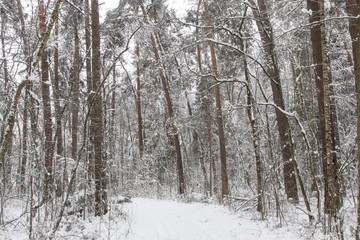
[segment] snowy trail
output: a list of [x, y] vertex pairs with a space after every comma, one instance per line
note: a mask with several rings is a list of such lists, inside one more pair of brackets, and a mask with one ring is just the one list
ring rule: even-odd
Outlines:
[[265, 227], [265, 223], [261, 222], [251, 221], [250, 218], [241, 218], [229, 212], [223, 207], [211, 204], [193, 203], [181, 203], [173, 201], [136, 198], [126, 207], [131, 219], [131, 228], [130, 233], [127, 239], [132, 240], [228, 240], [255, 240], [264, 239], [268, 240], [275, 239], [296, 239], [299, 237], [294, 234], [276, 229], [271, 230]]

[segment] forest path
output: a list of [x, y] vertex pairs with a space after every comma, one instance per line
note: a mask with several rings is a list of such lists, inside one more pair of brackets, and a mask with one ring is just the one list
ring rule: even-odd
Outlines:
[[195, 203], [183, 203], [174, 201], [136, 198], [131, 201], [133, 202], [126, 205], [130, 220], [130, 233], [127, 239], [132, 240], [236, 240], [252, 240], [267, 239], [265, 240], [278, 239], [297, 239], [296, 234], [276, 229], [272, 230], [266, 227], [266, 223], [252, 220], [250, 215], [248, 218], [242, 218], [230, 212], [225, 208], [221, 206], [211, 204]]

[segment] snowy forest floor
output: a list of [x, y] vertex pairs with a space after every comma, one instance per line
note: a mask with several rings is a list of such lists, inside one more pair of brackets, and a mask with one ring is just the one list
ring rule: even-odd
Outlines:
[[[184, 202], [143, 198], [135, 198], [128, 202], [122, 202], [114, 198], [106, 215], [101, 217], [87, 216], [85, 220], [75, 214], [64, 216], [56, 235], [55, 239], [83, 240], [88, 239], [100, 240], [111, 239], [118, 240], [122, 239], [135, 240], [233, 240], [257, 240], [262, 239], [266, 240], [295, 239], [333, 239], [329, 236], [325, 236], [322, 232], [320, 225], [315, 223], [309, 224], [306, 215], [300, 211], [298, 206], [287, 209], [286, 217], [281, 221], [277, 218], [269, 217], [261, 222], [259, 215], [252, 210], [243, 209], [235, 212], [234, 208], [211, 203], [192, 202], [188, 203]], [[29, 239], [29, 223], [27, 215], [17, 218], [21, 213], [15, 209], [21, 209], [18, 203], [12, 201], [13, 208], [6, 208], [5, 214], [7, 220], [16, 218], [16, 220], [0, 228], [0, 239], [9, 240]], [[53, 222], [50, 221], [39, 223], [35, 215], [33, 225], [33, 239], [46, 239], [51, 232]]]

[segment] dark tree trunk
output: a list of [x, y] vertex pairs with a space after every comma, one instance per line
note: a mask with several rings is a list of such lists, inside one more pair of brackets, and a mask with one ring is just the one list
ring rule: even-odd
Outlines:
[[95, 215], [100, 216], [106, 214], [108, 210], [107, 207], [107, 192], [106, 169], [106, 162], [104, 158], [103, 147], [104, 140], [103, 129], [103, 119], [102, 96], [100, 88], [101, 78], [101, 63], [100, 40], [99, 4], [97, 0], [91, 0], [91, 18], [92, 40], [92, 86], [93, 92], [91, 100], [91, 123], [92, 121], [91, 133], [93, 141], [94, 152], [95, 174]]
[[141, 91], [140, 72], [140, 63], [139, 46], [138, 43], [136, 47], [137, 63], [136, 65], [137, 69], [137, 79], [136, 98], [135, 96], [136, 104], [137, 119], [138, 127], [138, 136], [139, 152], [140, 158], [142, 157], [144, 149], [143, 132], [143, 128], [141, 106]]
[[[47, 51], [45, 50], [41, 59], [41, 80], [42, 78], [41, 88], [43, 104], [43, 115], [45, 138], [44, 152], [45, 154], [45, 170], [44, 195], [44, 199], [47, 200], [52, 190], [53, 180], [52, 165], [53, 163], [52, 158], [53, 154], [52, 141], [53, 134], [52, 129], [53, 125], [52, 123], [51, 102], [50, 98], [49, 77], [49, 71], [48, 73], [49, 66], [47, 58]], [[44, 37], [46, 32], [46, 21], [44, 1], [40, 1], [39, 10], [39, 22], [40, 26], [41, 36]]]
[[72, 97], [72, 103], [71, 107], [72, 115], [72, 132], [71, 155], [74, 160], [75, 159], [77, 158], [78, 140], [78, 123], [79, 105], [80, 101], [79, 100], [79, 88], [80, 60], [80, 46], [78, 32], [78, 11], [74, 9], [74, 45], [75, 43], [74, 50], [74, 61], [73, 68]]
[[[92, 56], [91, 51], [91, 36], [90, 15], [90, 11], [89, 0], [85, 0], [85, 32], [86, 60], [86, 75], [87, 91], [88, 101], [87, 101], [89, 110], [91, 107], [91, 95], [93, 90], [92, 77], [92, 71], [91, 60]], [[90, 177], [93, 177], [94, 173], [93, 145], [91, 144], [93, 143], [92, 134], [89, 134], [89, 140], [87, 145], [89, 149], [87, 152], [88, 166], [88, 173]], [[91, 130], [92, 126], [91, 118], [90, 116], [89, 123], [90, 128]]]
[[[57, 40], [55, 44], [54, 55], [54, 71], [53, 84], [54, 106], [55, 110], [56, 128], [55, 136], [56, 144], [56, 148], [55, 167], [57, 167], [54, 172], [60, 172], [61, 167], [64, 167], [63, 172], [66, 173], [66, 164], [62, 165], [60, 161], [61, 157], [64, 156], [64, 150], [62, 134], [62, 118], [63, 114], [62, 109], [60, 103], [61, 102], [59, 82], [60, 81], [59, 74], [59, 55], [58, 42]], [[65, 183], [64, 179], [67, 177], [65, 173], [62, 179], [58, 176], [56, 176], [56, 196], [60, 197], [64, 191]], [[55, 25], [55, 38], [58, 40], [59, 38], [59, 22], [57, 18]]]

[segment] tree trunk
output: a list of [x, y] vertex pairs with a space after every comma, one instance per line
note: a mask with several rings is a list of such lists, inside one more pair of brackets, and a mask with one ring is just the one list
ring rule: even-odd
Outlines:
[[[178, 187], [178, 194], [185, 194], [185, 180], [183, 171], [183, 167], [179, 137], [176, 126], [172, 123], [173, 115], [173, 107], [169, 91], [169, 89], [163, 70], [162, 64], [160, 58], [159, 51], [155, 41], [154, 35], [150, 32], [150, 38], [154, 53], [155, 57], [156, 64], [158, 65], [160, 78], [162, 85], [165, 97], [168, 112], [170, 120], [170, 124], [169, 128], [173, 134], [174, 142], [177, 158], [177, 162], [176, 163], [177, 167]], [[147, 14], [142, 0], [139, 0], [140, 6], [143, 13], [146, 24], [149, 24], [148, 16]]]
[[[326, 46], [322, 46], [326, 44], [325, 33], [322, 37], [322, 27], [325, 32], [325, 26], [317, 24], [311, 27], [311, 36], [313, 63], [315, 66], [315, 81], [317, 90], [317, 94], [319, 117], [319, 136], [321, 144], [321, 154], [323, 161], [323, 165], [325, 201], [324, 205], [325, 213], [329, 213], [331, 207], [330, 206], [331, 198], [329, 188], [329, 181], [328, 176], [329, 176], [327, 160], [328, 156], [327, 157], [326, 134], [326, 125], [329, 125], [328, 133], [331, 146], [327, 146], [336, 151], [336, 147], [338, 144], [336, 138], [336, 131], [337, 127], [335, 110], [330, 98], [331, 90], [329, 86], [326, 87], [328, 92], [326, 98], [324, 94], [325, 80], [328, 86], [331, 82], [327, 69], [327, 65]], [[315, 0], [307, 0], [307, 7], [312, 13], [309, 19], [309, 23], [313, 23], [321, 20], [320, 2]], [[337, 163], [337, 155], [332, 152], [331, 157], [335, 163], [333, 172], [336, 173], [338, 168]], [[329, 107], [329, 122], [325, 123], [325, 108]], [[325, 97], [327, 101], [331, 106], [325, 106]], [[339, 195], [339, 188], [337, 191]]]
[[[213, 158], [212, 145], [212, 138], [211, 123], [212, 119], [211, 114], [208, 107], [206, 107], [206, 116], [203, 117], [202, 120], [205, 124], [207, 129], [207, 136], [209, 160], [209, 176], [208, 187], [210, 195], [218, 193], [217, 192], [217, 177], [214, 156]], [[198, 42], [196, 45], [198, 69], [201, 76], [203, 70], [202, 69], [201, 50], [200, 45]], [[196, 23], [195, 21], [196, 26], [199, 26], [199, 14], [201, 6], [202, 1], [200, 0], [198, 2], [196, 16]], [[200, 41], [199, 40], [199, 29], [200, 28], [196, 27], [195, 38], [196, 36], [196, 42]], [[207, 79], [203, 77], [200, 77], [200, 81], [207, 81]], [[204, 151], [202, 151], [202, 155], [201, 158], [205, 157], [204, 156]], [[203, 169], [204, 174], [206, 174], [206, 169]], [[199, 83], [206, 85], [206, 83]], [[201, 96], [202, 99], [205, 96]], [[203, 104], [207, 105], [207, 103]], [[205, 163], [204, 163], [204, 167], [205, 167]], [[204, 159], [202, 161], [204, 162]], [[204, 142], [206, 141], [205, 139]]]
[[136, 95], [135, 99], [136, 103], [137, 121], [138, 125], [138, 136], [139, 148], [139, 152], [140, 158], [142, 157], [144, 149], [143, 132], [143, 128], [141, 106], [141, 91], [140, 72], [140, 61], [139, 50], [139, 46], [137, 43], [136, 47], [137, 63], [136, 65], [137, 69], [137, 84]]
[[92, 126], [90, 131], [92, 136], [94, 149], [95, 177], [95, 215], [100, 216], [106, 214], [108, 210], [107, 207], [107, 192], [106, 169], [106, 162], [104, 158], [103, 147], [104, 140], [103, 125], [103, 121], [102, 96], [100, 88], [101, 76], [101, 68], [100, 37], [99, 7], [98, 0], [91, 0], [91, 15], [92, 43], [92, 86], [93, 92], [91, 100], [91, 118]]
[[[54, 71], [53, 84], [54, 106], [55, 110], [56, 128], [55, 138], [56, 140], [56, 162], [55, 166], [57, 166], [60, 170], [62, 164], [58, 162], [64, 154], [64, 150], [62, 134], [62, 117], [63, 113], [60, 105], [61, 99], [60, 95], [59, 78], [59, 55], [58, 42], [57, 40], [55, 44], [54, 55]], [[59, 176], [56, 176], [56, 194], [59, 198], [63, 193], [64, 187], [64, 182], [57, 178]], [[58, 40], [59, 38], [59, 22], [57, 18], [55, 25], [55, 38]], [[64, 171], [65, 173], [65, 168]]]
[[[85, 63], [86, 61], [86, 74], [87, 92], [88, 100], [87, 102], [89, 110], [91, 107], [91, 96], [93, 90], [92, 77], [92, 71], [91, 60], [92, 56], [91, 51], [91, 36], [90, 15], [90, 11], [89, 0], [85, 0], [85, 36], [86, 58]], [[93, 151], [93, 147], [92, 142], [93, 144], [92, 134], [89, 134], [89, 138], [88, 145], [89, 150], [87, 151], [88, 167], [88, 173], [90, 178], [92, 178], [94, 174], [94, 166]], [[92, 126], [91, 118], [90, 116], [89, 123], [90, 128], [91, 130]]]
[[[28, 127], [29, 111], [27, 107], [25, 105], [23, 115], [23, 125], [22, 148], [22, 153], [19, 179], [20, 191], [21, 193], [25, 193], [26, 185], [24, 184], [25, 182], [26, 167], [28, 158]], [[29, 48], [28, 43], [26, 35], [26, 29], [21, 0], [17, 0], [17, 5], [20, 22], [21, 28], [21, 37], [23, 42], [24, 48], [24, 53], [27, 65], [27, 72], [31, 71], [30, 70], [30, 64], [28, 46]], [[30, 85], [29, 83], [26, 87], [25, 98], [24, 102], [26, 105], [31, 103], [30, 102]]]
[[[268, 68], [267, 71], [269, 75], [273, 94], [273, 98], [275, 105], [281, 109], [285, 110], [285, 106], [283, 96], [281, 82], [277, 60], [275, 53], [273, 38], [272, 27], [269, 19], [265, 0], [258, 0], [258, 11], [256, 8], [252, 8], [260, 34], [264, 51], [266, 55], [266, 60]], [[297, 185], [293, 161], [294, 154], [291, 138], [289, 122], [286, 115], [276, 108], [275, 110], [280, 143], [282, 147], [281, 152], [282, 154], [285, 190], [287, 197], [293, 201], [298, 203], [298, 194]]]
[[[53, 89], [55, 101], [54, 104], [56, 115], [56, 121], [57, 123], [61, 123], [61, 114], [62, 116], [60, 102], [61, 101], [60, 97], [59, 78], [59, 52], [58, 45], [57, 41], [55, 45], [54, 58], [54, 80]], [[64, 153], [63, 141], [62, 136], [62, 128], [61, 124], [58, 124], [56, 130], [57, 152], [58, 157], [63, 155]], [[56, 21], [55, 30], [55, 35], [58, 40], [59, 33], [58, 20]]]
[[[322, 78], [323, 98], [324, 130], [324, 139], [325, 149], [324, 164], [325, 194], [325, 205], [324, 207], [325, 213], [329, 215], [330, 221], [333, 219], [335, 223], [338, 219], [338, 213], [340, 209], [341, 205], [341, 198], [339, 181], [338, 174], [338, 169], [336, 156], [334, 144], [334, 136], [335, 134], [331, 119], [331, 107], [329, 82], [328, 63], [326, 45], [326, 39], [325, 24], [324, 22], [320, 24], [321, 47], [322, 65]], [[325, 20], [324, 0], [319, 0], [320, 20], [321, 21]], [[331, 222], [329, 222], [329, 226], [331, 229]]]
[[[52, 128], [53, 126], [52, 121], [51, 102], [50, 98], [49, 77], [49, 71], [48, 73], [49, 66], [47, 56], [47, 52], [45, 49], [43, 55], [41, 58], [41, 77], [42, 81], [41, 84], [41, 88], [43, 104], [43, 115], [45, 138], [44, 152], [45, 154], [45, 171], [44, 194], [44, 199], [47, 200], [52, 190], [53, 180], [52, 164], [53, 166], [52, 155], [53, 157], [52, 141], [53, 133]], [[46, 21], [44, 1], [41, 0], [39, 6], [39, 16], [40, 32], [42, 37], [45, 37], [46, 31]]]
[[74, 19], [73, 17], [74, 25], [74, 61], [73, 68], [72, 97], [72, 103], [71, 107], [72, 115], [72, 136], [71, 151], [71, 155], [73, 159], [76, 159], [77, 155], [78, 143], [78, 125], [79, 103], [80, 105], [79, 96], [79, 85], [80, 79], [79, 81], [80, 67], [80, 46], [78, 32], [78, 11], [76, 8], [74, 11]]
[[[255, 99], [253, 96], [251, 89], [251, 85], [248, 67], [247, 60], [246, 56], [243, 56], [243, 62], [245, 77], [247, 84], [247, 113], [251, 128], [252, 132], [252, 140], [255, 158], [256, 167], [257, 185], [257, 211], [261, 213], [264, 219], [264, 205], [263, 201], [264, 197], [263, 187], [262, 172], [262, 163], [260, 146], [259, 125], [257, 117], [257, 112]], [[241, 51], [246, 52], [245, 44], [243, 39], [241, 39]]]
[[[221, 193], [222, 198], [226, 197], [226, 196], [230, 195], [229, 185], [228, 181], [227, 164], [226, 152], [225, 139], [223, 124], [222, 108], [220, 88], [219, 84], [217, 84], [217, 78], [219, 77], [217, 67], [217, 63], [214, 45], [214, 43], [210, 41], [209, 44], [212, 64], [212, 68], [215, 79], [214, 78], [215, 85], [214, 89], [215, 89], [216, 113], [217, 122], [218, 128], [219, 143], [220, 151], [221, 173], [222, 190]], [[212, 27], [212, 25], [206, 1], [204, 1], [204, 9], [205, 15], [207, 22], [207, 27]], [[211, 32], [209, 32], [208, 37], [209, 39], [213, 39], [213, 36]]]

